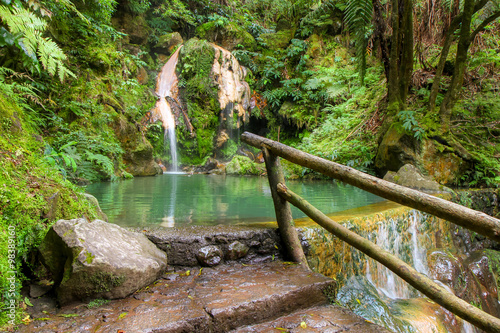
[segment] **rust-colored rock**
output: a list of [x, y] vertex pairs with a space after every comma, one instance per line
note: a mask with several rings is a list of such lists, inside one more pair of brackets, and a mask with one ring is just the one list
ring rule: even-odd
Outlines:
[[[59, 310], [54, 309], [43, 312], [29, 314], [34, 319], [29, 325], [20, 327], [18, 332], [117, 332], [121, 329], [125, 332], [198, 332], [227, 332], [242, 326], [263, 322], [303, 309], [326, 304], [328, 300], [322, 291], [335, 282], [319, 274], [305, 270], [297, 265], [280, 262], [271, 262], [266, 264], [252, 265], [221, 265], [216, 268], [192, 268], [188, 271], [169, 272], [155, 283], [121, 300], [115, 300], [95, 308], [90, 308], [84, 304], [64, 307]], [[350, 316], [355, 320], [359, 320], [355, 315], [346, 313], [338, 318], [341, 322]], [[28, 311], [37, 308], [38, 299], [31, 299], [35, 306]], [[45, 320], [36, 320], [36, 318], [49, 318]]]

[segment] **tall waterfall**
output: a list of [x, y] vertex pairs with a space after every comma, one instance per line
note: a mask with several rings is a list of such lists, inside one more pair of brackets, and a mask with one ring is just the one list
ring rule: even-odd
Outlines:
[[179, 52], [182, 46], [181, 45], [169, 59], [162, 69], [157, 79], [156, 93], [159, 98], [155, 106], [155, 110], [162, 122], [165, 130], [165, 141], [169, 140], [171, 156], [171, 170], [169, 171], [178, 172], [177, 146], [175, 128], [175, 119], [172, 113], [171, 107], [167, 99], [168, 97], [175, 100], [177, 93], [177, 77], [175, 73]]

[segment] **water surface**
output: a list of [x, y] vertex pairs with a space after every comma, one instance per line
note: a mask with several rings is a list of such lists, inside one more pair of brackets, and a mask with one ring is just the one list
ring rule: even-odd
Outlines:
[[[168, 227], [190, 225], [244, 224], [260, 222], [275, 221], [274, 208], [267, 177], [247, 177], [208, 175], [164, 174], [156, 177], [138, 177], [127, 181], [92, 184], [87, 187], [87, 191], [98, 199], [103, 210], [108, 216], [110, 222], [123, 226], [149, 226], [160, 225]], [[363, 206], [385, 200], [377, 196], [348, 185], [340, 185], [333, 181], [288, 181], [287, 186], [293, 191], [303, 197], [326, 214], [332, 213]], [[306, 216], [293, 206], [292, 211], [294, 219]]]

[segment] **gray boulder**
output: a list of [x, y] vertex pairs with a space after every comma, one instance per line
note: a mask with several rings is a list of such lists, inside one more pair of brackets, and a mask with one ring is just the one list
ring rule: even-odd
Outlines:
[[57, 296], [60, 304], [66, 304], [76, 300], [86, 300], [92, 298], [104, 298], [111, 299], [122, 298], [151, 283], [160, 277], [167, 267], [167, 256], [143, 235], [126, 230], [116, 225], [99, 220], [89, 222], [83, 218], [73, 220], [60, 220], [54, 224], [47, 234], [39, 248], [43, 262], [54, 276]]
[[425, 176], [420, 173], [419, 169], [414, 166], [410, 164], [406, 164], [399, 169], [397, 173], [390, 171], [384, 176], [384, 180], [385, 180], [404, 186], [423, 191], [438, 192], [453, 192], [452, 190], [440, 184], [429, 176]]

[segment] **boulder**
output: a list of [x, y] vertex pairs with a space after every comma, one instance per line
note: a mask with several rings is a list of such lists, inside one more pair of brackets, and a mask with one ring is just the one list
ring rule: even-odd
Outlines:
[[385, 180], [404, 186], [423, 191], [440, 192], [446, 191], [447, 192], [453, 192], [452, 190], [442, 185], [441, 185], [430, 177], [421, 174], [418, 168], [410, 164], [407, 164], [399, 169], [397, 173], [390, 171], [384, 176], [384, 180]]
[[384, 135], [378, 149], [377, 155], [375, 159], [375, 168], [379, 174], [383, 175], [388, 171], [396, 171], [406, 164], [411, 164], [417, 166], [427, 174], [431, 176], [438, 182], [445, 185], [460, 183], [461, 177], [466, 174], [471, 167], [471, 156], [465, 149], [458, 145], [438, 137], [431, 137], [418, 140], [410, 133], [398, 127], [398, 125], [392, 125]]
[[98, 200], [92, 195], [88, 193], [83, 193], [84, 197], [90, 204], [91, 205], [95, 207], [96, 209], [98, 219], [108, 222], [108, 218], [106, 214], [104, 213], [100, 207]]
[[254, 162], [249, 158], [245, 156], [236, 155], [226, 166], [226, 173], [236, 175], [261, 175], [265, 173], [265, 165], [261, 164], [258, 164]]
[[420, 142], [410, 135], [394, 126], [392, 126], [384, 135], [380, 144], [378, 150], [375, 160], [375, 167], [382, 175], [389, 171], [396, 171], [406, 164], [410, 164], [417, 165], [419, 160], [418, 156], [421, 150]]
[[174, 50], [176, 46], [183, 44], [183, 39], [179, 33], [177, 32], [172, 32], [174, 33], [170, 33], [160, 36], [156, 45], [155, 46], [155, 50], [159, 53], [170, 54]]
[[43, 262], [54, 276], [57, 297], [61, 305], [78, 300], [86, 300], [92, 298], [102, 298], [113, 299], [125, 297], [158, 279], [165, 270], [167, 265], [167, 256], [142, 234], [128, 231], [116, 225], [99, 220], [89, 222], [84, 219], [75, 219], [71, 220], [60, 220], [54, 224], [47, 234], [39, 248]]

